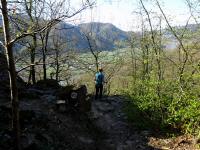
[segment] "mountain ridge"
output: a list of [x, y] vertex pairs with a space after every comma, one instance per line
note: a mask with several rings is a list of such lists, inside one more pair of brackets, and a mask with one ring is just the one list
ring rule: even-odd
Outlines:
[[[77, 26], [69, 24], [64, 22], [60, 22], [54, 29], [54, 33], [55, 31], [63, 38], [65, 42], [67, 42], [69, 47], [67, 48], [74, 49], [80, 51], [87, 51], [90, 49], [89, 44], [91, 44], [95, 50], [106, 50], [108, 51], [116, 49], [121, 48], [127, 47], [127, 45], [125, 44], [130, 37], [130, 33], [129, 35], [128, 32], [122, 30], [113, 25], [114, 24], [106, 23], [94, 22], [79, 24]], [[88, 41], [87, 37], [88, 39], [89, 37], [90, 41]], [[58, 28], [59, 30], [56, 29]]]
[[[62, 21], [52, 28], [51, 35], [55, 33], [61, 37], [62, 38], [62, 42], [65, 42], [67, 46], [66, 51], [69, 50], [67, 49], [74, 50], [80, 52], [86, 52], [90, 50], [90, 48], [89, 44], [92, 44], [93, 51], [94, 50], [107, 51], [111, 51], [116, 49], [129, 47], [130, 44], [128, 42], [132, 34], [133, 33], [134, 33], [139, 36], [140, 36], [140, 32], [128, 31], [124, 31], [111, 23], [94, 22], [84, 23], [79, 24], [75, 25], [67, 23], [67, 22]], [[163, 28], [163, 37], [168, 40], [167, 41], [164, 46], [165, 46], [167, 50], [175, 49], [177, 47], [178, 43], [176, 39], [172, 34], [167, 28]], [[193, 33], [197, 31], [198, 30], [200, 25], [198, 24], [188, 24], [187, 29], [189, 31]], [[174, 26], [173, 28], [178, 29], [176, 30], [181, 30], [185, 28], [185, 26]], [[23, 47], [18, 45], [20, 44], [15, 44], [16, 46], [16, 51], [17, 51]], [[49, 47], [52, 47], [52, 39], [50, 39]], [[1, 16], [0, 17], [0, 25], [2, 28], [2, 23]], [[87, 37], [85, 36], [90, 36], [90, 42], [92, 43], [89, 43]]]

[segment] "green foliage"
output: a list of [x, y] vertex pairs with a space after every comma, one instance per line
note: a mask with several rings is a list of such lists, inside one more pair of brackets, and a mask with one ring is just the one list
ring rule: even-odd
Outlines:
[[[200, 130], [200, 100], [197, 94], [193, 93], [191, 89], [187, 91], [183, 91], [178, 83], [179, 82], [167, 81], [159, 81], [152, 79], [148, 80], [136, 80], [129, 89], [123, 92], [131, 98], [131, 105], [129, 104], [125, 109], [128, 116], [129, 120], [137, 120], [141, 122], [145, 126], [150, 123], [155, 127], [158, 127], [163, 129], [167, 127], [171, 128], [176, 129], [185, 133], [195, 134], [199, 134]], [[141, 120], [137, 118], [144, 118]], [[141, 115], [138, 115], [138, 111], [139, 113]], [[143, 113], [142, 117], [138, 117], [142, 115]], [[149, 127], [150, 125], [146, 126]], [[146, 124], [145, 122], [146, 119]]]
[[172, 102], [168, 108], [169, 116], [167, 120], [166, 119], [166, 123], [172, 124], [172, 125], [180, 127], [181, 129], [187, 133], [193, 133], [198, 134], [198, 133], [200, 130], [200, 105], [199, 98], [187, 92], [188, 93], [176, 94], [174, 97]]

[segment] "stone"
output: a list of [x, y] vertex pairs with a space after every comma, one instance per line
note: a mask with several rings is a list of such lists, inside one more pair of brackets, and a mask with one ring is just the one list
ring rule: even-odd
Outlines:
[[87, 98], [87, 89], [85, 85], [81, 85], [78, 89], [74, 90], [71, 90], [67, 96], [67, 101], [66, 105], [67, 104], [71, 107], [73, 107], [82, 112], [86, 112], [90, 111], [91, 107], [91, 100], [88, 96]]
[[4, 56], [1, 52], [0, 55], [0, 81], [10, 80], [9, 79], [8, 72], [7, 61], [5, 55]]
[[91, 139], [87, 137], [79, 136], [78, 138], [80, 142], [81, 142], [85, 144], [94, 144], [94, 140]]
[[12, 144], [12, 138], [13, 136], [11, 131], [9, 130], [1, 130], [0, 135], [0, 140], [1, 138], [0, 143], [0, 149], [3, 150], [9, 149]]
[[37, 82], [34, 86], [38, 89], [50, 89], [48, 88], [53, 89], [58, 89], [60, 86], [58, 82], [59, 81], [57, 81], [53, 79], [47, 79], [45, 80], [41, 80], [37, 81]]
[[110, 112], [114, 110], [114, 107], [108, 103], [102, 102], [96, 102], [96, 105], [99, 111], [101, 111], [105, 113]]
[[64, 100], [57, 100], [56, 103], [56, 110], [62, 112], [66, 111], [66, 103], [65, 105], [66, 101]]
[[22, 136], [21, 139], [21, 144], [23, 149], [28, 149], [30, 146], [31, 148], [31, 144], [32, 146], [35, 140], [34, 136], [36, 135], [32, 134], [27, 134], [26, 136]]
[[31, 99], [39, 99], [40, 92], [39, 94], [36, 90], [30, 89], [26, 90], [24, 90], [20, 92], [19, 93], [19, 99], [24, 99], [22, 98]]
[[[8, 66], [6, 58], [4, 54], [0, 53], [0, 86], [1, 84], [0, 89], [0, 94], [4, 96], [5, 98], [9, 98], [10, 96], [10, 81], [8, 71]], [[26, 83], [25, 85], [25, 83], [20, 76], [17, 75], [16, 77], [17, 81], [18, 92], [20, 96], [20, 92], [24, 90], [25, 88]], [[3, 97], [2, 99], [1, 97], [0, 102], [2, 102]]]
[[45, 101], [50, 102], [48, 103], [56, 101], [56, 96], [50, 95], [42, 95], [40, 98]]
[[151, 134], [150, 131], [146, 130], [144, 131], [142, 131], [141, 134], [145, 136], [147, 136]]
[[56, 95], [56, 99], [60, 99], [65, 100], [69, 97], [70, 92], [73, 88], [73, 86], [64, 86], [66, 87], [62, 87], [57, 90]]

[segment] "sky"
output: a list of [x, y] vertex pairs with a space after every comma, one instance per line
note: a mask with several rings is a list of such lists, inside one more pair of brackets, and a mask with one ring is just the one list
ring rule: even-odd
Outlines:
[[[94, 8], [91, 10], [89, 9], [85, 11], [81, 14], [81, 19], [76, 22], [81, 23], [85, 23], [93, 21], [97, 22], [110, 23], [114, 24], [114, 25], [123, 30], [128, 31], [133, 31], [138, 30], [139, 23], [140, 24], [141, 24], [138, 19], [139, 19], [137, 15], [134, 12], [139, 10], [139, 4], [138, 0], [96, 0], [96, 4]], [[189, 10], [185, 2], [185, 0], [159, 0], [160, 3], [167, 16], [171, 22], [172, 25], [184, 25], [186, 21], [189, 16]], [[144, 0], [145, 7], [147, 7], [148, 11], [160, 13], [160, 12], [156, 6], [150, 1], [152, 0]], [[77, 2], [82, 0], [76, 0]]]

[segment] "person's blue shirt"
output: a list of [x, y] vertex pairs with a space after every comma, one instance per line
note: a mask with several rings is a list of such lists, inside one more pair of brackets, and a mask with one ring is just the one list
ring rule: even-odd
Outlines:
[[103, 84], [104, 82], [104, 74], [102, 72], [98, 72], [95, 74], [95, 78], [96, 84]]

